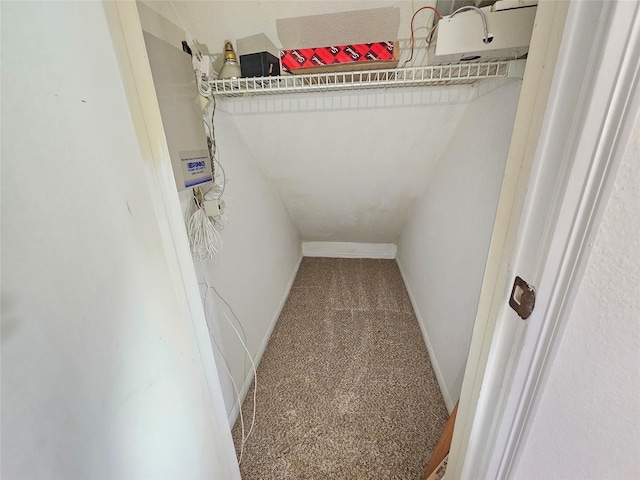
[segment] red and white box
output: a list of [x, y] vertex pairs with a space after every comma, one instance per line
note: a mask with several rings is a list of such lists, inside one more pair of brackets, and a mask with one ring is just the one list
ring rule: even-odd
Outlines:
[[324, 73], [396, 68], [399, 59], [397, 42], [388, 41], [371, 43], [286, 50], [280, 50], [281, 70], [295, 74], [314, 73]]

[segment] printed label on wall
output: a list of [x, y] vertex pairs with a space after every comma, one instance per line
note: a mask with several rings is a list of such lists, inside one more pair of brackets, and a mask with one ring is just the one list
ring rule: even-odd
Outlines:
[[180, 160], [182, 167], [183, 178], [185, 188], [193, 187], [212, 181], [212, 173], [211, 164], [207, 150], [195, 150], [191, 151], [183, 151], [179, 152]]

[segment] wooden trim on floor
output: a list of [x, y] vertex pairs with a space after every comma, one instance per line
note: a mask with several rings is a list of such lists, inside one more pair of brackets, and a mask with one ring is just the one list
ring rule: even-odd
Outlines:
[[448, 456], [452, 440], [453, 432], [458, 406], [458, 402], [457, 402], [445, 426], [438, 442], [435, 447], [430, 460], [423, 474], [422, 480], [428, 480], [432, 474], [444, 460]]

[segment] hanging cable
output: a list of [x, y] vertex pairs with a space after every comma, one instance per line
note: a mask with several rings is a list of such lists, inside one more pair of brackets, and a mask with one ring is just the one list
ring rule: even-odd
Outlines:
[[[218, 159], [218, 150], [215, 133], [214, 120], [216, 109], [216, 101], [215, 96], [212, 96], [210, 105], [205, 109], [205, 113], [203, 116], [203, 121], [207, 131], [208, 144], [212, 161], [212, 169], [214, 172], [214, 183], [210, 190], [217, 195], [213, 199], [219, 200], [224, 193], [226, 186], [226, 174], [221, 164]], [[219, 169], [222, 172], [221, 181], [216, 181], [215, 178]], [[207, 112], [211, 108], [211, 115]], [[210, 195], [206, 194], [210, 197], [206, 200], [212, 199]]]
[[187, 232], [192, 252], [197, 259], [203, 262], [212, 258], [222, 246], [222, 240], [213, 223], [207, 215], [203, 204], [202, 196], [196, 196], [196, 189], [194, 189], [194, 196], [187, 211]]
[[[214, 180], [214, 183], [210, 190], [206, 193], [213, 192], [211, 193], [215, 195], [214, 199], [219, 200], [224, 193], [226, 184], [226, 174], [224, 169], [220, 163], [216, 160], [214, 160], [217, 167], [216, 172], [218, 176], [217, 171], [221, 171], [220, 176], [221, 177], [220, 181]], [[211, 198], [206, 198], [207, 195], [204, 197], [208, 200]]]
[[[411, 53], [409, 58], [403, 63], [402, 68], [404, 68], [413, 58], [415, 46], [414, 21], [417, 14], [421, 11], [427, 9], [432, 10], [436, 16], [437, 20], [439, 20], [443, 18], [439, 11], [435, 8], [430, 6], [424, 6], [415, 11], [411, 19], [410, 25], [411, 29]], [[429, 39], [430, 35], [434, 32], [438, 21], [434, 21], [434, 24], [427, 34], [425, 38]]]
[[209, 136], [211, 143], [211, 153], [213, 158], [215, 158], [217, 153], [217, 146], [215, 134], [214, 123], [214, 119], [217, 105], [215, 96], [212, 96], [211, 101], [212, 99], [212, 106], [210, 119], [209, 130]]
[[[227, 373], [231, 378], [239, 405], [239, 413], [241, 424], [241, 438], [239, 462], [240, 464], [243, 457], [244, 447], [246, 443], [253, 431], [255, 424], [257, 408], [257, 385], [258, 381], [257, 370], [254, 359], [249, 350], [243, 337], [233, 323], [229, 318], [223, 309], [222, 314], [237, 336], [246, 353], [246, 355], [249, 359], [251, 364], [254, 376], [253, 406], [252, 421], [249, 430], [245, 433], [245, 427], [240, 396], [235, 382], [227, 365], [226, 368]], [[209, 290], [212, 290], [230, 311], [233, 316], [244, 333], [242, 325], [230, 304], [224, 299], [214, 286], [210, 285], [206, 282], [199, 285], [205, 285], [207, 289], [207, 293], [204, 298], [205, 303]], [[215, 342], [209, 325], [209, 321], [207, 316], [207, 326], [211, 335]], [[222, 352], [216, 342], [216, 345], [222, 356]], [[210, 312], [210, 309], [205, 309], [205, 313]]]
[[[227, 374], [231, 381], [234, 391], [236, 401], [239, 403], [239, 415], [241, 427], [241, 441], [239, 463], [242, 461], [243, 451], [244, 445], [246, 441], [245, 428], [243, 414], [240, 402], [240, 394], [235, 381], [231, 373], [230, 368], [221, 348], [211, 330], [211, 327], [209, 323], [209, 319], [210, 315], [206, 315], [212, 310], [210, 308], [205, 310], [205, 319], [210, 337], [223, 360], [223, 365]], [[201, 297], [204, 303], [206, 303], [206, 293], [205, 296]]]
[[240, 334], [226, 314], [223, 310], [223, 315], [238, 337], [242, 345], [248, 356], [253, 369], [254, 377], [253, 407], [253, 411], [252, 422], [246, 437], [247, 440], [253, 431], [255, 424], [256, 411], [257, 403], [257, 385], [258, 381], [257, 376], [257, 371], [254, 360], [249, 351], [244, 341], [243, 342]]
[[196, 71], [196, 81], [199, 94], [204, 97], [208, 98], [212, 98], [212, 90], [207, 78], [200, 71]]
[[484, 12], [480, 8], [473, 6], [463, 6], [455, 11], [449, 16], [449, 20], [453, 18], [457, 14], [464, 11], [473, 11], [477, 13], [481, 16], [483, 25], [483, 34], [484, 32], [483, 42], [486, 44], [490, 43], [494, 38], [488, 32], [486, 17]]

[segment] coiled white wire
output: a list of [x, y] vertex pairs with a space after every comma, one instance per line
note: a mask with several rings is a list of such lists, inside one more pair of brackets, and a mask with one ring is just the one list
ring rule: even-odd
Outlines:
[[203, 206], [199, 205], [194, 197], [191, 204], [190, 203], [192, 212], [187, 221], [187, 232], [192, 252], [197, 259], [201, 261], [205, 261], [213, 258], [218, 250], [222, 248], [222, 238], [215, 228], [214, 223], [207, 215]]
[[212, 98], [212, 94], [211, 87], [208, 81], [208, 78], [201, 73], [198, 69], [196, 72], [196, 78], [198, 91], [203, 97], [208, 98]]

